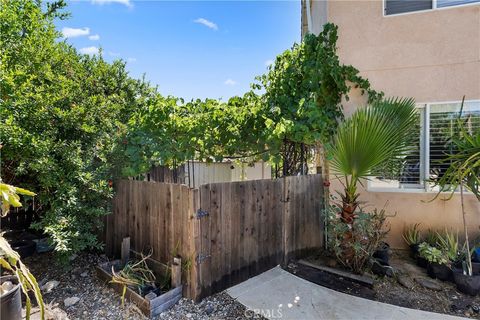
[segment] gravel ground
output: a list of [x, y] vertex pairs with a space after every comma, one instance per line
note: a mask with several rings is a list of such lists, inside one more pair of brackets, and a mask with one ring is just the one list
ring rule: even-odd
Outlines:
[[[25, 259], [25, 262], [36, 277], [42, 289], [44, 300], [47, 305], [47, 315], [49, 319], [146, 319], [134, 304], [126, 302], [125, 306], [121, 307], [121, 300], [120, 296], [96, 277], [95, 265], [108, 260], [104, 255], [88, 254], [83, 254], [74, 258], [68, 267], [62, 267], [55, 259], [52, 254], [48, 253], [33, 256]], [[207, 298], [196, 304], [192, 301], [187, 299], [182, 299], [172, 308], [159, 315], [156, 319], [260, 319], [262, 318], [246, 311], [245, 307], [233, 299], [227, 293], [223, 292]], [[32, 319], [38, 318], [38, 310], [33, 310]], [[67, 303], [73, 303], [70, 307]]]

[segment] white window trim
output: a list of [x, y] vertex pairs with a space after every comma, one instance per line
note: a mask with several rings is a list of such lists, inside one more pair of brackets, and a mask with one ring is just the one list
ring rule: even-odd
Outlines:
[[414, 14], [419, 13], [423, 13], [430, 12], [438, 10], [445, 10], [457, 8], [464, 7], [479, 5], [480, 5], [480, 2], [461, 4], [449, 6], [438, 8], [437, 5], [437, 0], [432, 0], [432, 9], [419, 10], [415, 11], [392, 14], [388, 14], [388, 16], [385, 11], [386, 7], [386, 0], [382, 0], [382, 14], [384, 18], [406, 15]]
[[[460, 104], [462, 100], [453, 100], [451, 101], [440, 101], [424, 103], [417, 103], [415, 108], [423, 109], [424, 117], [424, 121], [421, 125], [420, 130], [420, 144], [424, 146], [423, 151], [420, 147], [420, 171], [423, 181], [420, 185], [423, 185], [423, 189], [419, 186], [418, 188], [406, 187], [401, 188], [385, 187], [371, 187], [371, 180], [367, 180], [366, 189], [369, 192], [386, 192], [409, 193], [438, 193], [438, 189], [432, 188], [432, 184], [424, 182], [428, 179], [430, 162], [429, 156], [430, 142], [429, 136], [430, 128], [430, 106], [440, 104]], [[464, 103], [480, 103], [480, 99], [474, 99], [472, 100], [465, 100]], [[450, 191], [440, 193], [450, 194]], [[468, 195], [472, 192], [465, 191]], [[459, 193], [458, 191], [453, 193]]]

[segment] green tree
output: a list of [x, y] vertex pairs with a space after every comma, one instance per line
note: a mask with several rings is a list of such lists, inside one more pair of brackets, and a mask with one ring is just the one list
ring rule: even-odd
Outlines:
[[1, 142], [3, 146], [1, 155], [2, 177], [6, 183], [25, 186], [38, 191], [38, 200], [43, 216], [37, 227], [44, 229], [50, 236], [59, 252], [67, 255], [85, 249], [99, 246], [96, 236], [100, 221], [99, 217], [108, 213], [113, 193], [108, 181], [118, 176], [124, 147], [122, 142], [126, 133], [128, 120], [135, 109], [148, 102], [153, 91], [145, 82], [131, 79], [125, 69], [125, 62], [119, 61], [109, 64], [100, 56], [89, 56], [80, 54], [64, 41], [59, 41], [60, 34], [55, 29], [53, 18], [63, 16], [59, 11], [63, 4], [44, 6], [38, 1], [28, 0], [2, 0], [0, 15], [1, 40], [0, 49], [0, 94]]
[[359, 71], [352, 66], [340, 63], [336, 45], [338, 37], [337, 33], [338, 27], [331, 23], [326, 23], [320, 35], [307, 34], [301, 44], [295, 44], [292, 48], [277, 56], [274, 64], [269, 69], [268, 73], [256, 78], [259, 82], [253, 87], [265, 90], [264, 100], [267, 108], [272, 111], [271, 118], [267, 119], [267, 125], [271, 132], [268, 143], [271, 149], [280, 152], [281, 144], [287, 141], [315, 146], [327, 143], [335, 132], [339, 121], [343, 119], [342, 99], [348, 101], [351, 88], [358, 88], [362, 94], [367, 94], [369, 103], [382, 97], [382, 93], [378, 93], [370, 88], [370, 83], [359, 76]]

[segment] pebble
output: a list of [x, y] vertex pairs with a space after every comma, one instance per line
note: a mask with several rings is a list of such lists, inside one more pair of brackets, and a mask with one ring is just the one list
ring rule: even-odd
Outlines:
[[49, 281], [44, 285], [41, 287], [41, 289], [44, 293], [48, 293], [50, 292], [60, 284], [60, 282], [55, 280], [50, 280], [52, 281]]
[[71, 298], [66, 298], [64, 301], [65, 308], [66, 306], [67, 308], [74, 305], [80, 301], [80, 298], [76, 297], [69, 297]]
[[144, 298], [148, 300], [152, 300], [156, 298], [158, 296], [153, 292], [149, 292]]
[[415, 278], [415, 281], [425, 288], [436, 291], [440, 291], [444, 288], [436, 282], [434, 281], [423, 278]]
[[1, 293], [3, 294], [13, 289], [14, 287], [13, 283], [10, 281], [6, 281], [2, 283], [1, 288]]
[[80, 274], [80, 276], [84, 278], [88, 276], [88, 272], [86, 271]]
[[414, 287], [414, 283], [410, 277], [405, 275], [399, 275], [397, 278], [398, 283], [402, 285], [404, 287], [408, 289], [412, 289]]

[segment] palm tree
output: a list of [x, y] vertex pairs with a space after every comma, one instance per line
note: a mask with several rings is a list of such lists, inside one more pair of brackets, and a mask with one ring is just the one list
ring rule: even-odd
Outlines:
[[343, 201], [339, 205], [341, 212], [341, 219], [348, 224], [353, 224], [355, 213], [359, 205], [357, 187], [361, 180], [375, 174], [386, 173], [390, 175], [399, 173], [405, 158], [413, 145], [414, 133], [418, 119], [415, 110], [415, 104], [413, 99], [402, 99], [396, 98], [382, 100], [366, 107], [358, 109], [352, 116], [340, 125], [334, 137], [331, 149], [331, 167], [334, 174], [341, 177], [344, 188], [344, 192], [340, 194]]

